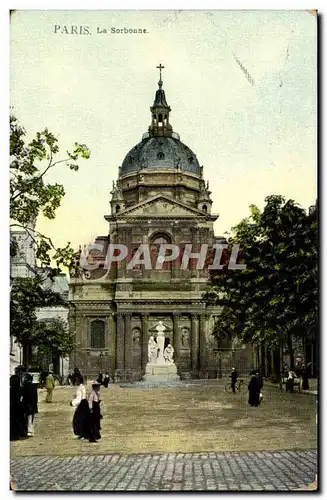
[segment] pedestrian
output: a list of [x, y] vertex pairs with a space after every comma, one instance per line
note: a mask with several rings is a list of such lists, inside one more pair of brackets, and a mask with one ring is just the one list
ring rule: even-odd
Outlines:
[[235, 393], [236, 392], [235, 387], [237, 381], [238, 375], [234, 367], [233, 366], [232, 371], [230, 376], [231, 378], [231, 385], [233, 393]]
[[46, 399], [45, 401], [48, 403], [52, 403], [52, 398], [53, 392], [55, 385], [54, 377], [53, 376], [52, 371], [49, 371], [49, 372], [45, 380], [45, 387], [47, 392]]
[[260, 392], [258, 379], [256, 376], [255, 372], [251, 372], [251, 378], [248, 386], [249, 396], [248, 402], [250, 406], [255, 406], [257, 407], [260, 403]]
[[72, 377], [72, 382], [74, 386], [76, 385], [81, 377], [83, 378], [81, 373], [78, 367], [75, 365]]
[[256, 373], [256, 376], [258, 380], [258, 385], [260, 393], [261, 392], [263, 387], [263, 377], [261, 373], [260, 374], [260, 370], [259, 369]]
[[103, 382], [103, 374], [100, 370], [97, 381], [101, 386]]
[[286, 383], [286, 391], [292, 393], [293, 393], [294, 384], [294, 380], [296, 376], [295, 372], [292, 370], [291, 369], [288, 373], [288, 377]]
[[27, 372], [24, 382], [23, 386], [22, 391], [24, 410], [27, 420], [27, 436], [32, 437], [34, 436], [34, 426], [35, 416], [38, 412], [38, 401], [37, 384], [33, 384], [33, 376]]
[[70, 405], [76, 408], [73, 418], [73, 431], [76, 436], [80, 439], [89, 439], [90, 431], [90, 412], [88, 402], [86, 398], [86, 389], [83, 382], [82, 378], [76, 381], [79, 384], [76, 391], [76, 397], [71, 401]]
[[20, 383], [20, 377], [17, 375], [12, 375], [10, 378], [10, 440], [16, 440], [27, 437], [27, 420], [25, 416], [23, 403], [22, 400], [22, 391]]
[[96, 442], [101, 439], [100, 430], [101, 430], [100, 421], [102, 417], [100, 409], [100, 385], [96, 380], [92, 384], [92, 389], [88, 397], [88, 402], [91, 415], [90, 416], [90, 429], [89, 442]]
[[105, 372], [103, 381], [103, 385], [106, 389], [108, 387], [110, 379], [108, 372]]
[[303, 363], [302, 368], [302, 390], [309, 390], [309, 367], [311, 363], [306, 366]]
[[73, 382], [73, 374], [71, 370], [70, 370], [68, 375], [67, 378], [67, 383], [69, 386], [74, 385]]

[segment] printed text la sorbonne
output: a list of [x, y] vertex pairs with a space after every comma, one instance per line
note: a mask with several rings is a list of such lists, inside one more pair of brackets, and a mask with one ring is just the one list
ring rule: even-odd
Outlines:
[[124, 27], [120, 28], [112, 27], [108, 28], [96, 27], [96, 29], [90, 27], [86, 25], [54, 25], [54, 34], [81, 35], [90, 35], [94, 33], [99, 34], [145, 34], [150, 33], [144, 28], [130, 28]]

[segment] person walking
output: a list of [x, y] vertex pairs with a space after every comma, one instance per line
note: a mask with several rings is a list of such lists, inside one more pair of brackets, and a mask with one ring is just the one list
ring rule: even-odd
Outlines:
[[48, 403], [52, 403], [52, 399], [53, 391], [55, 387], [55, 383], [52, 371], [49, 371], [45, 381], [45, 387], [47, 392], [46, 399], [45, 401]]
[[78, 386], [78, 382], [82, 376], [82, 374], [77, 366], [75, 364], [74, 371], [72, 377], [72, 382], [75, 387], [76, 383]]
[[105, 372], [103, 381], [103, 385], [106, 389], [108, 387], [110, 379], [108, 372]]
[[309, 390], [309, 368], [312, 363], [308, 363], [305, 367], [304, 363], [302, 366], [302, 371], [301, 375], [302, 381], [302, 390]]
[[97, 381], [101, 386], [103, 382], [103, 374], [100, 370]]
[[22, 401], [22, 391], [20, 383], [20, 377], [17, 375], [12, 375], [10, 378], [10, 440], [16, 440], [27, 437], [27, 422], [24, 411], [24, 407]]
[[253, 372], [252, 371], [250, 381], [248, 385], [249, 396], [248, 403], [251, 406], [255, 406], [255, 407], [259, 406], [260, 402], [260, 397], [259, 399], [260, 394], [259, 383], [255, 373]]
[[237, 381], [238, 375], [234, 367], [233, 366], [232, 371], [230, 376], [231, 378], [231, 385], [233, 393], [235, 393], [236, 392], [235, 387]]
[[74, 434], [80, 439], [89, 439], [90, 431], [89, 433], [90, 425], [90, 412], [88, 402], [86, 398], [86, 389], [83, 382], [82, 378], [76, 381], [79, 384], [76, 391], [76, 397], [72, 400], [70, 404], [76, 409], [74, 413], [72, 425]]
[[100, 407], [100, 385], [96, 380], [92, 384], [92, 389], [88, 397], [88, 401], [90, 413], [90, 429], [89, 442], [96, 442], [101, 439], [100, 430], [101, 430], [100, 421], [102, 418]]
[[293, 393], [294, 383], [296, 376], [295, 372], [292, 370], [291, 369], [288, 373], [288, 377], [286, 383], [286, 391], [292, 393]]
[[263, 387], [263, 377], [261, 373], [260, 374], [260, 370], [259, 369], [256, 373], [256, 376], [258, 380], [258, 385], [260, 393], [261, 392]]
[[32, 437], [34, 436], [34, 426], [35, 416], [38, 412], [38, 401], [37, 384], [33, 384], [33, 377], [30, 373], [26, 374], [22, 390], [22, 398], [24, 409], [25, 414], [27, 419], [27, 436]]

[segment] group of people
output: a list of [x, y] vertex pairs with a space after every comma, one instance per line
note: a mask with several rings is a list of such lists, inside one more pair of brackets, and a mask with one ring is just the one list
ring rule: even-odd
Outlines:
[[310, 362], [306, 365], [298, 363], [297, 364], [294, 369], [289, 369], [286, 363], [283, 364], [282, 371], [282, 377], [286, 379], [286, 392], [293, 392], [294, 384], [296, 378], [301, 378], [301, 390], [309, 390], [309, 379], [310, 365], [312, 365], [312, 362]]
[[100, 407], [101, 400], [100, 399], [100, 384], [97, 380], [91, 383], [92, 389], [87, 397], [83, 379], [81, 376], [77, 381], [76, 397], [71, 401], [70, 405], [76, 408], [73, 418], [73, 432], [80, 440], [87, 440], [90, 442], [97, 442], [101, 437], [100, 431], [101, 427], [100, 422], [102, 418]]
[[[10, 377], [10, 440], [16, 440], [34, 436], [34, 426], [35, 416], [38, 412], [38, 392], [37, 390], [38, 384], [33, 382], [33, 377], [30, 373], [26, 373], [22, 376], [17, 373]], [[55, 382], [52, 371], [49, 371], [45, 379], [46, 397], [44, 402], [52, 403], [52, 398]]]
[[82, 373], [81, 372], [77, 366], [75, 366], [73, 371], [70, 371], [69, 375], [68, 373], [67, 381], [68, 385], [74, 385], [72, 386], [78, 385], [81, 378], [83, 379]]
[[17, 374], [10, 376], [10, 440], [16, 440], [34, 436], [34, 422], [35, 416], [38, 412], [38, 401], [37, 384], [33, 384], [33, 376], [27, 373], [24, 378], [23, 385], [21, 385], [21, 377]]
[[106, 389], [108, 386], [110, 381], [110, 377], [107, 371], [104, 375], [102, 372], [99, 372], [99, 375], [97, 381], [100, 385], [103, 385]]
[[[248, 402], [250, 406], [259, 406], [262, 399], [263, 377], [259, 371], [252, 371], [250, 375], [251, 377], [248, 386], [249, 397]], [[238, 373], [236, 372], [235, 368], [233, 368], [230, 376], [231, 380], [231, 385], [233, 393], [237, 392], [236, 391], [236, 385], [238, 377]]]

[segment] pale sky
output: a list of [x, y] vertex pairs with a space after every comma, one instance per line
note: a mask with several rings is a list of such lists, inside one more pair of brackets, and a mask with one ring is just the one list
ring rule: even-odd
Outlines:
[[[86, 143], [91, 150], [91, 159], [79, 162], [80, 170], [76, 173], [61, 165], [48, 175], [48, 180], [65, 185], [66, 195], [54, 221], [39, 220], [38, 229], [50, 235], [57, 246], [64, 246], [68, 240], [75, 247], [91, 242], [96, 236], [108, 234], [108, 224], [102, 216], [110, 213], [109, 204], [112, 181], [117, 179], [118, 169], [128, 151], [139, 142], [150, 123], [150, 107], [153, 102], [158, 80], [157, 64], [164, 64], [163, 79], [167, 100], [172, 109], [170, 120], [174, 130], [194, 152], [204, 169], [204, 179], [209, 180], [213, 203], [213, 212], [220, 214], [215, 226], [215, 235], [221, 235], [248, 214], [248, 206], [253, 203], [263, 208], [265, 196], [278, 193], [295, 200], [307, 208], [315, 202], [317, 189], [316, 114], [316, 17], [306, 11], [51, 11], [16, 11], [12, 17], [11, 36], [11, 103], [15, 115], [31, 137], [46, 127], [59, 137], [62, 154], [76, 142]], [[55, 26], [89, 26], [90, 35], [54, 33]], [[146, 28], [147, 34], [110, 34], [110, 28]], [[251, 85], [233, 57], [233, 52], [255, 81]], [[97, 33], [97, 28], [107, 29], [108, 33]]]

